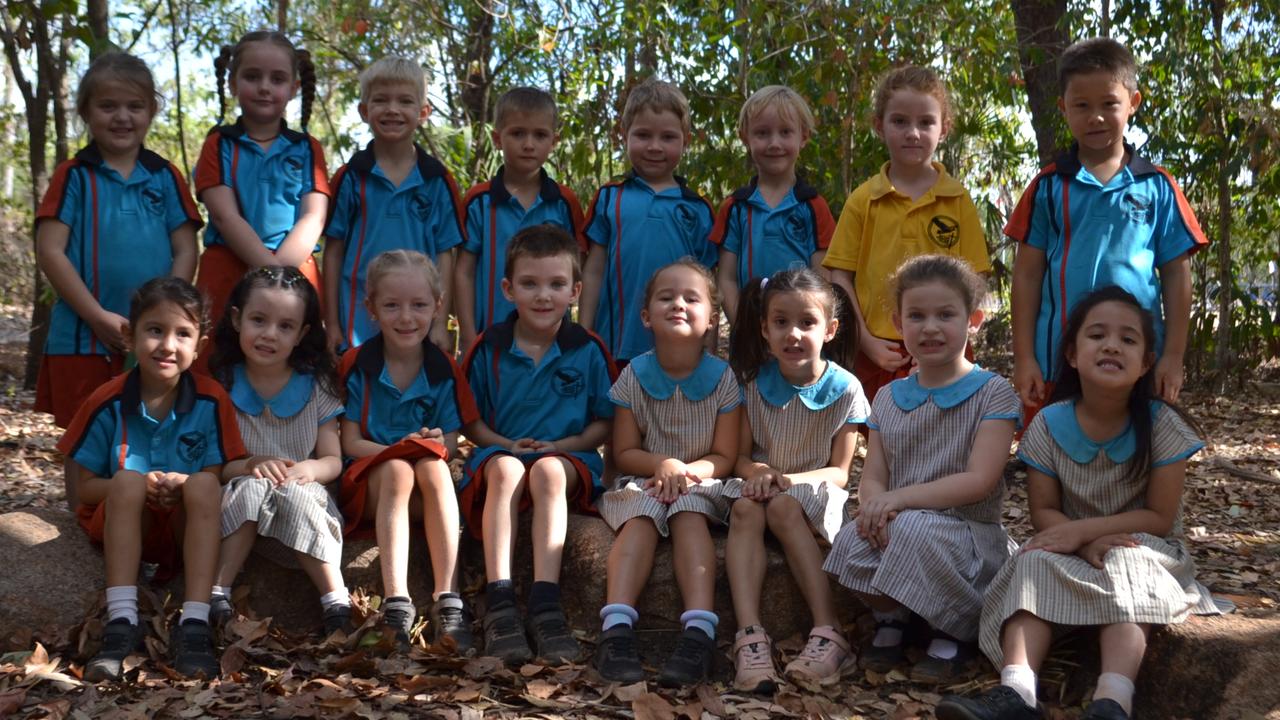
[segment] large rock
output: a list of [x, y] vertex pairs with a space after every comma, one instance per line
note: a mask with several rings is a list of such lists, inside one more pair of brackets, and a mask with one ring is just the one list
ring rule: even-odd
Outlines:
[[39, 508], [0, 515], [0, 557], [8, 558], [0, 575], [0, 638], [21, 630], [64, 629], [79, 624], [93, 609], [105, 585], [104, 566], [101, 552], [91, 544], [73, 514], [61, 509]]
[[1166, 627], [1153, 632], [1137, 683], [1135, 717], [1139, 720], [1271, 720], [1280, 716], [1280, 618], [1248, 618], [1237, 615], [1219, 617], [1196, 617], [1183, 624]]

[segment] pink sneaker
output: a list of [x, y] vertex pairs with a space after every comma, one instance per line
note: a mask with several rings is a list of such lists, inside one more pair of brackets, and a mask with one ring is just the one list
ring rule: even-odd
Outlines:
[[815, 684], [826, 684], [839, 678], [844, 669], [853, 665], [856, 659], [847, 641], [833, 626], [815, 626], [811, 631], [807, 643], [799, 655], [785, 667], [784, 674], [793, 681]]
[[771, 642], [761, 626], [753, 625], [740, 629], [736, 634], [733, 649], [736, 672], [733, 686], [739, 691], [765, 694], [772, 693], [780, 682], [773, 662]]

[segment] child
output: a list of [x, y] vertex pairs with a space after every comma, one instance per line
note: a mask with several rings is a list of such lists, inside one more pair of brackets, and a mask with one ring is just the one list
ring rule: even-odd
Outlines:
[[1053, 390], [1044, 380], [1062, 370], [1054, 367], [1067, 317], [1078, 300], [1094, 288], [1116, 284], [1131, 292], [1155, 318], [1155, 389], [1158, 396], [1175, 403], [1181, 387], [1191, 304], [1190, 255], [1208, 244], [1189, 205], [1171, 176], [1136, 153], [1123, 139], [1127, 124], [1142, 100], [1136, 81], [1136, 61], [1124, 46], [1108, 37], [1077, 42], [1064, 52], [1059, 62], [1060, 107], [1075, 142], [1069, 151], [1039, 173], [1025, 191], [1003, 232], [1017, 241], [1012, 298], [1016, 389], [1031, 419]]
[[714, 658], [717, 616], [713, 611], [716, 558], [708, 524], [723, 524], [729, 511], [720, 482], [732, 469], [736, 451], [741, 392], [727, 363], [704, 352], [703, 340], [719, 299], [711, 272], [689, 257], [661, 268], [645, 286], [639, 320], [654, 335], [655, 347], [629, 364], [609, 394], [617, 407], [613, 435], [612, 458], [619, 474], [612, 489], [599, 499], [600, 514], [618, 533], [607, 563], [607, 605], [599, 612], [604, 621], [595, 664], [601, 676], [609, 681], [634, 682], [644, 679], [632, 626], [639, 616], [634, 606], [651, 572], [657, 539], [670, 535], [679, 550], [673, 553], [676, 579], [686, 608], [680, 619], [685, 628], [657, 679], [662, 686], [675, 687], [698, 683], [709, 676]]
[[[326, 214], [329, 187], [322, 146], [305, 132], [315, 91], [315, 75], [308, 51], [297, 49], [282, 32], [257, 30], [244, 35], [234, 47], [224, 46], [215, 62], [220, 118], [224, 104], [224, 77], [242, 112], [235, 124], [215, 126], [202, 147], [195, 175], [196, 195], [207, 207], [210, 223], [205, 236], [196, 285], [209, 297], [212, 323], [218, 324], [231, 290], [249, 268], [270, 265], [297, 266], [315, 287], [320, 288], [319, 274], [313, 257]], [[290, 129], [283, 120], [287, 105], [301, 86], [301, 132]]]
[[428, 544], [434, 585], [430, 618], [435, 643], [448, 636], [459, 654], [469, 654], [472, 648], [471, 616], [453, 584], [457, 559], [459, 516], [452, 475], [446, 461], [456, 454], [457, 430], [479, 417], [468, 386], [452, 357], [427, 340], [441, 302], [440, 277], [431, 260], [421, 253], [394, 249], [377, 256], [368, 266], [366, 307], [381, 331], [342, 357], [340, 375], [345, 378], [347, 400], [341, 424], [342, 452], [357, 460], [347, 468], [341, 483], [340, 502], [348, 534], [370, 521], [374, 522], [384, 587], [384, 624], [393, 629], [401, 646], [406, 645], [417, 614], [408, 592], [407, 577], [410, 517], [422, 519]]
[[84, 678], [92, 682], [121, 679], [125, 657], [140, 647], [143, 634], [139, 621], [136, 584], [140, 559], [160, 564], [159, 577], [168, 577], [183, 565], [185, 598], [179, 620], [169, 635], [174, 670], [184, 675], [214, 678], [220, 673], [208, 623], [210, 591], [217, 561], [220, 472], [224, 463], [245, 456], [229, 398], [216, 381], [187, 372], [205, 339], [203, 301], [198, 291], [182, 278], [160, 277], [144, 283], [133, 295], [128, 316], [128, 348], [137, 358], [137, 368], [111, 379], [86, 399], [56, 447], [67, 456], [79, 496], [78, 519], [92, 541], [105, 546], [107, 622], [101, 651], [85, 666]]
[[331, 347], [344, 349], [358, 346], [378, 331], [365, 309], [368, 263], [382, 252], [400, 248], [425, 253], [440, 268], [442, 300], [429, 336], [438, 347], [453, 355], [453, 348], [447, 327], [455, 247], [464, 242], [459, 195], [455, 179], [442, 164], [414, 142], [415, 134], [431, 110], [425, 99], [426, 76], [420, 64], [404, 57], [386, 56], [368, 66], [359, 76], [361, 98], [357, 109], [373, 134], [373, 140], [334, 175], [332, 184], [335, 200], [324, 229], [325, 242], [324, 265], [326, 326]]
[[212, 615], [215, 627], [231, 617], [230, 589], [258, 535], [272, 540], [259, 548], [282, 564], [304, 569], [320, 591], [326, 635], [347, 626], [352, 611], [341, 573], [343, 519], [329, 489], [343, 470], [337, 419], [343, 408], [338, 396], [335, 362], [326, 345], [318, 295], [300, 271], [291, 267], [265, 266], [249, 272], [231, 292], [230, 307], [216, 330], [218, 341], [209, 369], [228, 391], [236, 410], [236, 422], [252, 456], [225, 464], [222, 476], [229, 482], [222, 501], [222, 545], [212, 598]]
[[576, 239], [580, 239], [583, 226], [581, 206], [576, 195], [567, 187], [552, 180], [543, 168], [559, 137], [556, 130], [558, 123], [556, 103], [548, 92], [535, 88], [517, 87], [505, 92], [496, 103], [492, 141], [503, 153], [504, 163], [492, 180], [469, 189], [465, 201], [466, 239], [456, 265], [454, 285], [461, 346], [464, 350], [470, 348], [477, 334], [493, 324], [506, 320], [514, 306], [499, 290], [502, 278], [509, 277], [502, 264], [510, 238], [521, 229], [546, 223], [562, 228]]
[[717, 274], [730, 322], [736, 322], [739, 290], [755, 278], [771, 276], [775, 272], [799, 266], [821, 267], [821, 258], [833, 235], [835, 223], [826, 202], [814, 188], [797, 177], [796, 160], [815, 130], [813, 113], [803, 98], [791, 88], [772, 84], [757, 91], [743, 104], [738, 121], [738, 133], [758, 174], [748, 186], [739, 189], [721, 205], [710, 240], [721, 247]]
[[[170, 163], [142, 146], [158, 105], [153, 74], [142, 60], [120, 52], [108, 52], [95, 60], [83, 77], [76, 94], [76, 109], [91, 138], [90, 144], [56, 169], [36, 216], [36, 249], [38, 262], [57, 294], [39, 371], [35, 410], [53, 414], [56, 425], [66, 428], [85, 397], [122, 370], [127, 339], [126, 317], [132, 293], [147, 280], [169, 274], [189, 281], [194, 273], [197, 251], [194, 233], [202, 223], [181, 173]], [[75, 508], [74, 488], [68, 486], [68, 503]]]
[[725, 496], [736, 499], [732, 507], [726, 562], [738, 628], [733, 648], [736, 668], [735, 687], [742, 691], [771, 693], [779, 682], [773, 663], [771, 642], [761, 625], [760, 598], [765, 576], [764, 536], [767, 529], [782, 543], [794, 576], [812, 612], [814, 625], [804, 649], [785, 669], [791, 679], [821, 684], [835, 679], [855, 659], [839, 625], [816, 534], [828, 545], [845, 522], [846, 488], [857, 439], [856, 424], [866, 422], [869, 408], [857, 379], [835, 361], [852, 359], [857, 347], [856, 329], [847, 298], [815, 271], [803, 268], [780, 271], [767, 278], [751, 282], [742, 295], [738, 316], [742, 319], [731, 338], [731, 364], [744, 389], [746, 412], [743, 416], [735, 474], [741, 476], [726, 483]]
[[1035, 535], [1006, 563], [989, 587], [981, 618], [981, 649], [1001, 670], [1001, 685], [976, 699], [946, 698], [936, 711], [940, 719], [1042, 718], [1036, 703], [1036, 672], [1048, 652], [1055, 626], [1100, 626], [1101, 672], [1092, 701], [1082, 718], [1116, 720], [1130, 717], [1135, 680], [1143, 657], [1150, 626], [1183, 622], [1190, 614], [1217, 614], [1210, 595], [1196, 580], [1194, 564], [1182, 540], [1181, 505], [1187, 460], [1204, 446], [1182, 411], [1157, 399], [1154, 386], [1156, 354], [1154, 317], [1141, 301], [1115, 285], [1082, 297], [1070, 314], [1058, 360], [1060, 371], [1051, 404], [1036, 416], [1020, 444], [1017, 455], [1028, 464], [1028, 502]]
[[903, 659], [903, 632], [912, 613], [925, 620], [933, 634], [925, 656], [910, 672], [913, 682], [944, 683], [956, 676], [971, 659], [985, 588], [1008, 556], [1008, 538], [1001, 522], [1003, 474], [1019, 409], [1017, 399], [1006, 379], [976, 366], [965, 357], [968, 334], [981, 326], [984, 283], [963, 260], [934, 254], [911, 259], [900, 268], [888, 287], [897, 309], [891, 318], [919, 372], [895, 381], [872, 403], [868, 451], [859, 485], [857, 521], [842, 528], [823, 567], [843, 585], [856, 592], [873, 611], [877, 627], [872, 643], [861, 651], [866, 668], [886, 673]]
[[953, 120], [945, 84], [933, 70], [908, 65], [890, 72], [879, 81], [873, 97], [873, 127], [888, 149], [889, 161], [882, 166], [880, 173], [857, 188], [845, 204], [823, 264], [831, 270], [831, 279], [853, 297], [861, 349], [853, 370], [871, 401], [881, 386], [910, 373], [911, 359], [892, 320], [893, 302], [886, 281], [904, 261], [918, 255], [938, 253], [965, 259], [979, 274], [991, 270], [983, 228], [968, 193], [932, 155], [950, 130]]
[[468, 354], [464, 366], [483, 418], [467, 425], [466, 436], [477, 444], [467, 463], [461, 494], [461, 507], [474, 535], [484, 540], [486, 573], [485, 653], [517, 666], [533, 656], [520, 623], [511, 576], [511, 557], [520, 511], [532, 505], [533, 581], [528, 600], [528, 627], [538, 657], [554, 663], [576, 660], [581, 651], [567, 624], [560, 600], [559, 574], [569, 506], [588, 512], [599, 490], [603, 466], [597, 448], [605, 441], [614, 412], [608, 393], [617, 372], [601, 341], [566, 316], [581, 289], [579, 249], [573, 237], [554, 225], [538, 225], [519, 231], [507, 245], [503, 294], [516, 308], [508, 319], [485, 330]]
[[584, 269], [580, 322], [587, 329], [599, 333], [612, 355], [622, 364], [654, 347], [648, 324], [640, 320], [644, 285], [658, 269], [686, 255], [711, 267], [715, 262], [715, 248], [708, 240], [715, 216], [710, 204], [673, 173], [691, 137], [690, 110], [685, 96], [671, 83], [650, 79], [630, 91], [621, 119], [631, 171], [623, 180], [605, 185], [596, 194], [587, 217], [585, 234], [591, 246]]

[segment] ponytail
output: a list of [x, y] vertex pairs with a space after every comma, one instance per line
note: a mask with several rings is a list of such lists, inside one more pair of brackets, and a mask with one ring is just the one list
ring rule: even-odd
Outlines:
[[834, 283], [829, 283], [833, 299], [830, 318], [838, 323], [836, 335], [823, 346], [823, 355], [829, 360], [852, 372], [860, 340], [856, 318], [854, 314], [852, 301], [843, 287]]
[[305, 132], [310, 118], [316, 90], [316, 76], [315, 67], [309, 51], [299, 48], [296, 52], [298, 75], [300, 82], [300, 98], [301, 110], [300, 121], [301, 129]]
[[746, 385], [757, 376], [760, 368], [772, 357], [763, 333], [763, 325], [765, 310], [765, 287], [768, 283], [768, 278], [755, 278], [740, 292], [737, 313], [737, 318], [731, 331], [729, 359], [731, 367], [740, 385]]
[[231, 46], [223, 45], [214, 61], [218, 104], [218, 124], [222, 125], [225, 115], [225, 91], [229, 65], [235, 49]]

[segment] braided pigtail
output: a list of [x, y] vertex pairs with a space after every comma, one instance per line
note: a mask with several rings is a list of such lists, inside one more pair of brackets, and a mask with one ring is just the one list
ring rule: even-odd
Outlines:
[[309, 51], [304, 49], [298, 48], [295, 52], [301, 91], [301, 114], [300, 121], [301, 129], [305, 132], [309, 121], [315, 96], [316, 82], [316, 76], [315, 67]]
[[222, 124], [224, 119], [226, 94], [225, 90], [229, 64], [233, 55], [233, 46], [223, 45], [214, 61], [218, 104], [218, 124]]

